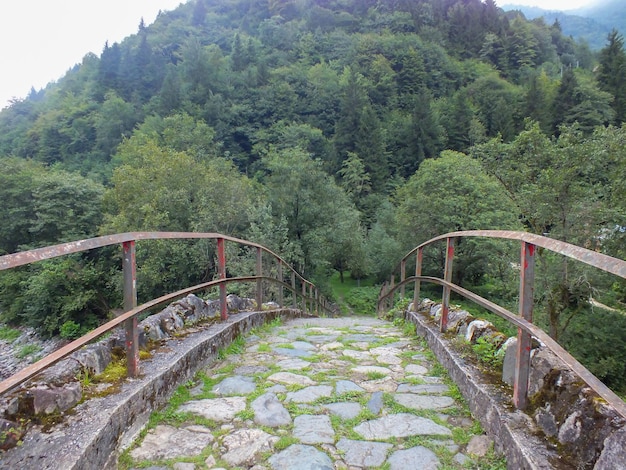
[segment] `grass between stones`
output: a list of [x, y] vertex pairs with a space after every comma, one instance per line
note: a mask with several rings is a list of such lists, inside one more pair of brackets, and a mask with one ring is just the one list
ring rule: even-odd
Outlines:
[[[452, 397], [458, 405], [444, 410], [417, 410], [405, 407], [396, 402], [392, 393], [383, 393], [383, 402], [387, 413], [407, 413], [426, 418], [451, 429], [453, 437], [415, 436], [404, 438], [393, 438], [386, 441], [406, 449], [419, 445], [428, 448], [436, 454], [440, 461], [439, 470], [458, 470], [461, 466], [453, 460], [456, 453], [447, 447], [453, 443], [464, 447], [474, 435], [479, 435], [483, 432], [478, 421], [469, 427], [455, 426], [447, 421], [446, 415], [452, 417], [470, 417], [469, 409], [457, 386], [449, 378], [446, 371], [437, 361], [423, 339], [415, 337], [415, 325], [395, 320], [394, 325], [419, 345], [417, 350], [414, 346], [400, 354], [403, 366], [416, 363], [422, 363], [429, 368], [429, 376], [441, 377], [450, 390], [443, 394]], [[214, 430], [213, 434], [218, 439], [233, 431], [232, 426], [220, 426], [210, 420], [187, 413], [177, 412], [178, 407], [191, 399], [190, 389], [201, 382], [203, 393], [192, 398], [197, 399], [216, 397], [211, 389], [242, 364], [232, 358], [244, 351], [246, 343], [243, 337], [239, 337], [229, 346], [218, 352], [219, 359], [230, 363], [214, 366], [205, 372], [198, 373], [194, 380], [178, 388], [164, 409], [153, 413], [135, 445], [142, 441], [148, 431], [158, 424], [166, 424], [177, 426], [184, 424], [199, 424]], [[343, 419], [338, 415], [330, 414], [330, 420], [338, 440], [345, 438], [355, 440], [364, 439], [353, 429], [361, 423], [378, 418], [366, 407], [371, 394], [363, 392], [348, 392], [321, 398], [310, 404], [284, 403], [287, 393], [276, 393], [294, 420], [299, 415], [330, 413], [321, 409], [322, 405], [341, 402], [358, 402], [362, 408], [358, 416], [352, 419]], [[171, 467], [177, 462], [188, 462], [196, 464], [197, 468], [229, 467], [226, 463], [211, 456], [213, 451], [209, 445], [198, 457], [156, 462], [135, 462], [129, 457], [130, 448], [119, 459], [119, 470], [150, 467], [156, 464]], [[267, 377], [283, 369], [273, 364], [268, 364], [269, 371], [255, 376], [256, 390], [247, 397], [247, 408], [237, 414], [233, 424], [238, 427], [248, 423], [255, 418], [250, 404], [275, 384], [267, 381]], [[268, 433], [279, 436], [273, 452], [267, 452], [262, 457], [264, 461], [274, 453], [279, 452], [300, 441], [291, 435], [294, 424], [277, 428], [258, 427]], [[492, 452], [483, 458], [469, 460], [462, 468], [488, 470], [505, 470], [506, 460]], [[314, 372], [308, 367], [303, 370], [293, 372], [305, 374], [317, 382], [333, 384], [340, 373], [336, 368]], [[252, 331], [255, 335], [268, 333], [284, 336], [288, 332], [282, 329], [276, 330], [282, 323], [276, 322]], [[385, 337], [370, 345], [370, 348], [379, 347], [404, 339], [396, 337]], [[418, 385], [429, 382], [418, 376], [407, 377], [403, 382]], [[314, 354], [304, 359], [315, 363], [329, 360], [322, 354]], [[271, 345], [264, 340], [258, 343], [258, 352], [271, 352]], [[385, 378], [385, 374], [370, 371], [367, 375], [369, 381]], [[304, 386], [296, 384], [286, 385], [288, 391], [300, 391]], [[357, 363], [355, 358], [343, 355], [342, 360]], [[340, 337], [336, 340], [347, 345], [354, 343]], [[277, 347], [293, 349], [293, 344], [281, 344]], [[417, 351], [424, 356], [419, 359], [412, 359]], [[389, 470], [389, 464], [385, 464], [377, 470]], [[341, 328], [348, 334], [355, 333], [349, 328]], [[321, 334], [316, 330], [305, 335]]]

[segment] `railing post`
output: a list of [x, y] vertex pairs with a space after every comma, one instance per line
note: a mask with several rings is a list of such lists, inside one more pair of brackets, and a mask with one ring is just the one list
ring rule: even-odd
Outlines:
[[[451, 283], [452, 277], [452, 271], [455, 248], [455, 238], [447, 238], [446, 257], [444, 273], [444, 280]], [[441, 333], [447, 330], [450, 296], [450, 288], [445, 286], [444, 285], [442, 300], [442, 312], [440, 329]]]
[[[256, 301], [258, 310], [262, 311], [263, 294], [262, 290], [263, 288], [263, 284], [261, 279], [257, 279], [256, 286]], [[256, 275], [260, 277], [263, 275], [262, 264], [262, 250], [259, 246], [257, 249], [256, 266]]]
[[378, 314], [384, 313], [386, 308], [386, 299], [383, 299], [384, 297], [387, 293], [387, 283], [385, 280], [382, 285], [378, 304]]
[[[277, 273], [278, 279], [281, 283], [284, 282], [283, 275], [283, 271], [282, 262], [280, 259], [278, 260]], [[283, 307], [283, 296], [284, 294], [283, 289], [283, 285], [279, 283], [278, 298], [278, 303], [281, 308]]]
[[[222, 280], [226, 278], [226, 269], [225, 246], [225, 240], [222, 238], [217, 238], [218, 260], [218, 279]], [[222, 282], [219, 286], [220, 296], [220, 310], [221, 320], [224, 321], [228, 319], [227, 307], [226, 294], [226, 284]]]
[[[404, 258], [401, 262], [401, 268], [400, 281], [402, 284], [406, 278], [406, 261]], [[400, 294], [401, 298], [404, 298], [405, 294], [405, 287], [403, 283], [400, 288]]]
[[[123, 242], [123, 267], [124, 289], [124, 310], [129, 311], [137, 306], [136, 273], [136, 259], [135, 240]], [[139, 374], [139, 347], [137, 322], [137, 317], [135, 316], [125, 322], [125, 341], [127, 361], [127, 372], [129, 377], [137, 377]]]
[[[392, 292], [395, 285], [395, 275], [392, 273], [390, 277], [389, 292]], [[395, 293], [392, 293], [390, 297], [388, 299], [388, 309], [392, 309], [394, 305]]]
[[[423, 254], [423, 248], [419, 248], [417, 252], [416, 261], [415, 276], [417, 277], [421, 276], [422, 272]], [[421, 284], [419, 280], [416, 280], [414, 286], [414, 290], [413, 305], [414, 311], [417, 311], [420, 298], [420, 294]]]
[[305, 314], [307, 310], [306, 295], [306, 284], [304, 280], [302, 280], [302, 287], [301, 285], [302, 293], [302, 309]]
[[[527, 395], [529, 380], [530, 360], [531, 344], [532, 340], [531, 335], [518, 327], [518, 337], [516, 357], [516, 363], [513, 398], [515, 407], [519, 409], [525, 409], [527, 405]], [[534, 283], [535, 245], [522, 241], [521, 252], [520, 283], [519, 304], [519, 315], [526, 320], [532, 323], [532, 318], [534, 299]]]
[[297, 307], [297, 299], [296, 280], [296, 276], [294, 271], [292, 271], [291, 274], [292, 298], [292, 305], [295, 310]]

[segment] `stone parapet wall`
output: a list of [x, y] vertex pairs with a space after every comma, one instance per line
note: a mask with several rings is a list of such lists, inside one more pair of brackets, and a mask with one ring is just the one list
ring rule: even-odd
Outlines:
[[626, 421], [552, 353], [544, 346], [535, 341], [532, 354], [529, 393], [530, 406], [524, 413], [513, 408], [510, 387], [515, 367], [516, 338], [505, 339], [489, 322], [475, 319], [468, 312], [451, 309], [449, 316], [449, 331], [462, 336], [471, 343], [482, 337], [488, 337], [500, 347], [500, 354], [504, 355], [503, 382], [506, 386], [500, 385], [487, 378], [478, 367], [463, 359], [449, 340], [441, 334], [436, 323], [440, 316], [441, 305], [426, 299], [415, 310], [412, 304], [405, 314], [405, 319], [415, 324], [419, 335], [425, 338], [441, 363], [445, 366], [467, 400], [472, 411], [495, 441], [497, 449], [507, 455], [508, 465], [510, 469], [535, 468], [574, 468], [604, 470], [626, 468]]
[[310, 316], [294, 309], [278, 309], [269, 311], [236, 313], [224, 322], [214, 323], [207, 328], [187, 334], [184, 339], [172, 339], [150, 359], [142, 362], [142, 376], [137, 379], [127, 379], [121, 386], [119, 392], [100, 398], [93, 398], [74, 407], [71, 414], [66, 415], [63, 423], [50, 430], [45, 431], [40, 427], [33, 429], [24, 437], [22, 445], [11, 449], [4, 453], [0, 459], [0, 469], [33, 468], [44, 470], [90, 469], [113, 469], [119, 452], [132, 441], [146, 424], [151, 412], [163, 406], [178, 386], [192, 378], [197, 371], [205, 367], [217, 358], [219, 350], [228, 346], [236, 337], [277, 318], [289, 319]]

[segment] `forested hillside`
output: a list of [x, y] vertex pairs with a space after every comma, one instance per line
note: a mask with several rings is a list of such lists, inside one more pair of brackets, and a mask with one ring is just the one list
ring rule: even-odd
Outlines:
[[[303, 273], [323, 285], [333, 271], [350, 272], [353, 277], [385, 278], [401, 254], [432, 236], [459, 229], [524, 229], [621, 256], [626, 253], [623, 226], [626, 161], [626, 85], [622, 79], [626, 58], [622, 37], [614, 31], [599, 54], [563, 35], [559, 26], [504, 13], [490, 0], [194, 0], [160, 16], [121, 43], [105, 44], [101, 56], [89, 55], [57, 82], [0, 112], [0, 215], [0, 250], [5, 253], [101, 234], [140, 230], [215, 231], [251, 239], [281, 253]], [[114, 248], [3, 273], [0, 279], [0, 307], [4, 321], [36, 326], [45, 334], [76, 334], [98, 323], [120, 304], [119, 254]], [[555, 336], [575, 344], [589, 327], [570, 318], [588, 318], [591, 289], [615, 305], [626, 298], [621, 285], [542, 255], [537, 290], [539, 321]], [[214, 277], [214, 249], [205, 243], [155, 243], [138, 246], [140, 301]], [[516, 249], [491, 242], [459, 246], [457, 282], [515, 306], [515, 273], [504, 255]], [[588, 360], [601, 366], [593, 372], [621, 387], [626, 376], [626, 354], [594, 348]], [[614, 321], [609, 344], [625, 341], [626, 329]], [[438, 270], [442, 259], [432, 252], [428, 270]]]
[[502, 7], [507, 11], [521, 12], [530, 20], [542, 17], [545, 22], [552, 24], [556, 21], [560, 24], [563, 32], [567, 36], [571, 36], [577, 40], [586, 42], [594, 50], [599, 50], [606, 45], [606, 37], [611, 30], [615, 29], [622, 34], [626, 31], [626, 9], [622, 0], [596, 0], [589, 5], [573, 10], [560, 11], [546, 10], [539, 7], [535, 7], [516, 5], [506, 5]]

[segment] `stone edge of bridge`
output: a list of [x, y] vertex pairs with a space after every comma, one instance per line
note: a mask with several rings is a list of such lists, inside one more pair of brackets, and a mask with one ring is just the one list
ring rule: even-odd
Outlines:
[[229, 345], [235, 338], [279, 317], [284, 320], [315, 317], [296, 309], [284, 308], [275, 310], [234, 314], [227, 321], [214, 324], [205, 330], [190, 334], [174, 345], [175, 338], [167, 341], [164, 347], [172, 350], [163, 354], [156, 353], [151, 360], [142, 361], [142, 376], [138, 379], [129, 379], [122, 386], [121, 391], [100, 399], [93, 399], [79, 406], [60, 438], [58, 433], [37, 433], [20, 446], [4, 454], [0, 460], [0, 469], [27, 468], [33, 465], [40, 470], [70, 470], [100, 468], [104, 470], [116, 469], [118, 456], [139, 434], [149, 419], [151, 412], [163, 406], [179, 386], [194, 376], [197, 372], [217, 359], [219, 350]]
[[487, 434], [494, 440], [496, 452], [506, 455], [508, 469], [552, 469], [551, 459], [558, 459], [558, 455], [548, 450], [543, 440], [533, 435], [531, 418], [522, 412], [512, 408], [512, 405], [495, 386], [481, 379], [481, 373], [477, 368], [467, 363], [449, 346], [448, 341], [440, 333], [437, 326], [430, 323], [418, 313], [407, 311], [403, 314], [405, 320], [415, 324], [417, 335], [424, 338], [440, 363], [447, 371], [451, 379], [455, 382], [468, 404], [474, 418], [479, 421]]

